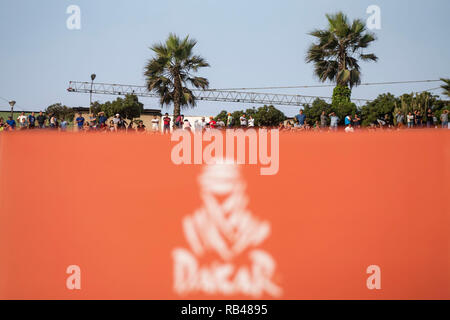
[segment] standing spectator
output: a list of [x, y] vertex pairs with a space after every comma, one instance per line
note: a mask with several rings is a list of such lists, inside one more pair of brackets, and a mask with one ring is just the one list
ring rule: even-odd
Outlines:
[[306, 117], [307, 116], [303, 114], [303, 110], [301, 109], [299, 112], [299, 114], [295, 116], [296, 122], [297, 122], [296, 127], [301, 128], [305, 125]]
[[114, 131], [118, 131], [119, 129], [119, 124], [121, 120], [120, 115], [121, 114], [116, 114], [112, 121], [113, 121], [114, 127]]
[[87, 132], [91, 131], [90, 130], [90, 126], [88, 121], [85, 121], [83, 126], [81, 130]]
[[195, 132], [202, 132], [202, 126], [200, 121], [199, 120], [195, 120], [194, 123], [194, 128]]
[[42, 113], [44, 112], [40, 111], [38, 117], [37, 115], [37, 120], [39, 128], [43, 129], [44, 127], [45, 129], [45, 122], [47, 119], [47, 117]]
[[360, 128], [361, 126], [361, 119], [356, 112], [354, 115], [353, 121], [352, 119], [353, 124], [353, 128]]
[[9, 115], [7, 122], [6, 120], [7, 125], [7, 129], [11, 131], [14, 130], [15, 130], [16, 126], [16, 122], [11, 115], [10, 117]]
[[151, 122], [152, 124], [152, 131], [157, 132], [159, 131], [159, 121], [156, 116], [154, 116]]
[[320, 121], [315, 121], [313, 128], [314, 131], [320, 131], [321, 127], [322, 127], [320, 123], [318, 122]]
[[110, 120], [109, 125], [109, 131], [112, 132], [116, 131], [116, 128], [113, 120]]
[[231, 114], [232, 113], [228, 113], [227, 118], [227, 126], [228, 128], [232, 128], [233, 124], [233, 118]]
[[204, 129], [205, 131], [207, 123], [205, 117], [202, 117], [201, 119], [201, 123], [200, 123], [203, 131]]
[[85, 119], [80, 112], [79, 115], [76, 119], [77, 126], [79, 131], [82, 131], [83, 130], [84, 122], [85, 124]]
[[327, 127], [328, 121], [325, 111], [323, 111], [320, 117], [320, 125], [322, 129]]
[[330, 129], [333, 131], [337, 131], [338, 129], [338, 124], [340, 119], [339, 118], [335, 113], [336, 112], [333, 112], [329, 114], [330, 120]]
[[137, 132], [141, 132], [142, 133], [146, 131], [146, 129], [144, 128], [146, 128], [142, 120], [141, 119], [138, 123], [138, 125], [136, 129]]
[[[119, 117], [118, 129], [120, 130], [122, 130], [126, 131], [127, 129], [128, 124], [125, 120], [125, 119], [120, 116]], [[132, 127], [132, 124], [131, 125]]]
[[68, 122], [63, 118], [60, 123], [60, 129], [61, 131], [65, 131], [67, 130]]
[[210, 129], [216, 129], [217, 124], [213, 117], [211, 115], [210, 119], [209, 124]]
[[399, 129], [403, 127], [404, 120], [404, 116], [402, 112], [401, 114], [401, 111], [398, 111], [396, 118], [397, 127], [399, 128]]
[[50, 118], [50, 128], [52, 129], [56, 129], [57, 127], [57, 120], [55, 116], [53, 114]]
[[127, 126], [126, 121], [124, 124], [128, 133], [128, 131], [131, 132], [135, 131], [133, 127], [133, 122], [131, 119], [130, 122]]
[[247, 127], [247, 119], [245, 114], [243, 114], [240, 118], [240, 124], [242, 128]]
[[90, 114], [89, 118], [89, 122], [90, 128], [91, 129], [95, 130], [97, 127], [97, 119], [94, 114]]
[[17, 118], [19, 125], [20, 129], [25, 129], [27, 126], [27, 118], [24, 113], [23, 111], [20, 116]]
[[345, 124], [346, 127], [350, 125], [351, 125], [352, 121], [351, 116], [349, 115], [347, 115], [344, 120]]
[[0, 131], [3, 131], [6, 127], [6, 123], [4, 122], [4, 118], [2, 117], [0, 117]]
[[421, 126], [422, 128], [422, 115], [420, 111], [418, 110], [416, 110], [415, 113], [415, 122], [416, 126], [420, 128]]
[[183, 127], [184, 121], [184, 115], [180, 115], [176, 118], [175, 123], [175, 127], [179, 129], [181, 129]]
[[377, 123], [378, 123], [380, 129], [383, 129], [385, 125], [386, 127], [387, 123], [385, 120], [385, 116], [383, 119], [377, 119]]
[[165, 113], [165, 115], [163, 119], [163, 133], [165, 133], [163, 134], [170, 133], [170, 126], [171, 120], [168, 114], [169, 113]]
[[407, 127], [409, 128], [413, 128], [414, 126], [415, 117], [410, 111], [407, 116]]
[[433, 124], [434, 128], [438, 128], [438, 120], [435, 114], [434, 113], [432, 114], [433, 118]]
[[59, 128], [59, 124], [58, 117], [57, 118], [54, 114], [50, 119], [53, 124], [53, 129], [57, 129]]
[[35, 128], [35, 124], [36, 120], [35, 114], [33, 111], [28, 117], [28, 127], [29, 129], [33, 129]]
[[448, 115], [449, 111], [448, 110], [444, 110], [441, 115], [440, 117], [442, 125], [443, 130], [444, 128], [447, 129], [448, 127]]
[[255, 127], [255, 121], [253, 117], [251, 116], [249, 116], [248, 125], [249, 128], [251, 128]]
[[426, 124], [427, 128], [431, 128], [433, 124], [433, 114], [431, 109], [430, 108], [427, 110], [426, 119]]
[[106, 127], [107, 117], [106, 117], [104, 112], [99, 112], [98, 115], [98, 125], [100, 129], [104, 129]]
[[191, 132], [191, 125], [188, 119], [184, 119], [183, 124], [183, 130], [190, 132]]

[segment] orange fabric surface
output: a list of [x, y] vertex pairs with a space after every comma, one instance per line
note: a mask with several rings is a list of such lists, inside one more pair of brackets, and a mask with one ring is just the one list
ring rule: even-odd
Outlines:
[[[173, 165], [170, 156], [174, 144], [167, 136], [123, 134], [29, 133], [16, 132], [0, 134], [0, 299], [193, 299], [252, 298], [245, 295], [224, 296], [199, 293], [180, 295], [174, 291], [174, 264], [172, 253], [175, 248], [190, 248], [181, 227], [183, 218], [192, 214], [202, 206], [198, 177], [204, 168], [199, 165]], [[439, 130], [405, 132], [368, 132], [349, 135], [339, 133], [280, 135], [280, 158], [278, 175], [261, 177], [258, 165], [240, 165], [249, 201], [247, 207], [255, 218], [268, 221], [272, 232], [259, 247], [270, 253], [276, 263], [273, 281], [283, 289], [280, 299], [450, 299], [450, 213], [449, 209], [450, 149], [450, 133]], [[66, 285], [66, 267], [77, 264], [81, 269], [81, 290], [67, 290]], [[381, 290], [368, 290], [366, 267], [377, 264], [381, 269]]]

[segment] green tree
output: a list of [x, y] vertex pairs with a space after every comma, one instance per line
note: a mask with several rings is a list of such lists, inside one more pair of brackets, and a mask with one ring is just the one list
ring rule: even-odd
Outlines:
[[183, 39], [174, 34], [170, 34], [165, 43], [155, 44], [150, 49], [157, 55], [148, 61], [144, 73], [148, 90], [155, 92], [160, 96], [160, 101], [161, 105], [168, 105], [173, 103], [174, 107], [173, 113], [175, 118], [180, 115], [181, 107], [190, 106], [194, 107], [196, 104], [196, 99], [192, 91], [186, 86], [189, 84], [196, 88], [207, 89], [209, 85], [209, 81], [206, 78], [193, 76], [192, 73], [196, 72], [201, 68], [210, 66], [205, 59], [198, 55], [194, 55], [193, 50], [197, 42], [188, 36]]
[[446, 79], [442, 78], [440, 79], [445, 83], [440, 87], [445, 90], [444, 91], [443, 93], [448, 96], [450, 97], [450, 79]]
[[105, 109], [105, 104], [103, 104], [97, 101], [96, 101], [92, 103], [91, 108], [93, 114], [98, 114], [100, 112], [104, 112], [108, 117], [112, 116], [108, 113], [109, 111]]
[[104, 112], [107, 117], [111, 117], [116, 114], [120, 114], [122, 118], [127, 119], [131, 121], [134, 119], [139, 118], [142, 113], [144, 109], [144, 104], [140, 103], [137, 96], [131, 94], [124, 97], [126, 98], [118, 98], [111, 102], [105, 102], [104, 104], [94, 103], [92, 110], [97, 113], [101, 111]]
[[[264, 105], [263, 107], [246, 109], [245, 111], [241, 110], [238, 110], [231, 113], [233, 120], [234, 126], [239, 126], [240, 122], [240, 118], [244, 113], [248, 119], [251, 115], [255, 120], [255, 126], [276, 126], [287, 118], [284, 113], [277, 109], [273, 106], [268, 106]], [[222, 121], [227, 122], [228, 111], [222, 110], [215, 118], [216, 121]]]
[[71, 108], [61, 104], [62, 103], [56, 103], [56, 104], [49, 105], [45, 111], [45, 112], [49, 117], [54, 116], [59, 119], [69, 121], [69, 122], [73, 121], [75, 113], [75, 111]]
[[416, 93], [404, 94], [400, 97], [400, 105], [395, 112], [400, 111], [405, 114], [409, 112], [420, 111], [423, 117], [423, 120], [425, 120], [427, 110], [431, 109], [435, 116], [439, 119], [443, 111], [448, 107], [449, 103], [448, 101], [441, 100], [438, 95], [433, 95], [429, 92], [425, 91], [425, 92]]
[[328, 28], [323, 30], [317, 29], [309, 33], [311, 36], [315, 37], [317, 41], [311, 45], [307, 52], [306, 63], [314, 63], [315, 71], [315, 75], [323, 82], [328, 80], [340, 86], [348, 86], [351, 88], [360, 84], [361, 80], [360, 68], [358, 59], [365, 61], [378, 61], [376, 54], [363, 52], [376, 39], [374, 34], [367, 31], [364, 21], [357, 19], [350, 23], [349, 19], [341, 11], [336, 14], [327, 14]]
[[383, 119], [387, 113], [391, 119], [394, 117], [394, 112], [395, 108], [399, 105], [399, 99], [393, 95], [389, 93], [379, 95], [376, 99], [370, 102], [363, 106], [361, 111], [362, 119], [362, 125], [367, 126], [373, 123], [376, 123], [377, 119]]
[[[285, 121], [286, 117], [283, 112], [277, 109], [273, 106], [268, 106], [264, 105], [264, 106], [257, 109], [258, 110], [253, 109], [247, 110], [246, 113], [251, 116], [255, 119], [255, 125], [260, 126], [278, 126], [280, 122]], [[251, 112], [254, 111], [254, 113]]]
[[223, 121], [226, 125], [227, 121], [228, 113], [226, 110], [222, 110], [214, 119], [216, 122]]
[[311, 125], [312, 125], [317, 121], [321, 122], [320, 121], [320, 116], [324, 110], [327, 116], [332, 112], [331, 105], [319, 98], [318, 98], [316, 99], [315, 99], [311, 106], [307, 105], [304, 108], [304, 113], [306, 116], [307, 122]]
[[346, 116], [350, 115], [351, 116], [357, 113], [357, 108], [355, 104], [351, 102], [351, 89], [346, 86], [339, 85], [334, 88], [333, 93], [331, 108], [332, 111], [336, 113], [339, 118], [341, 123], [343, 123]]

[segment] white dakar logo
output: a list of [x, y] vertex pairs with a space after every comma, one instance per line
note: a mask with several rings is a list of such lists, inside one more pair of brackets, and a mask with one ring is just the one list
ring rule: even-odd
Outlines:
[[[262, 222], [253, 217], [246, 208], [248, 200], [244, 193], [245, 185], [241, 179], [237, 164], [222, 162], [206, 166], [204, 171], [199, 180], [204, 207], [196, 211], [193, 215], [185, 217], [183, 221], [184, 234], [193, 252], [183, 248], [177, 248], [173, 250], [174, 267], [174, 289], [179, 294], [197, 293], [230, 295], [235, 294], [242, 294], [257, 297], [266, 294], [277, 298], [282, 294], [282, 290], [272, 280], [275, 269], [275, 263], [271, 255], [263, 250], [252, 248], [261, 244], [268, 236], [270, 232], [270, 226], [268, 222]], [[235, 257], [243, 253], [247, 248], [250, 267], [245, 265], [236, 268], [232, 261]], [[200, 266], [199, 260], [204, 259], [214, 258], [214, 262]], [[223, 199], [219, 202], [218, 198]]]

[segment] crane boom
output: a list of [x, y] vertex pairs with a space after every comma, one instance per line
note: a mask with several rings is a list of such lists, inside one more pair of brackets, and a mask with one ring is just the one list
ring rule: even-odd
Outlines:
[[[212, 90], [192, 90], [197, 100], [202, 101], [232, 102], [239, 103], [274, 105], [299, 106], [311, 105], [315, 99], [319, 98], [331, 104], [331, 97], [310, 96], [286, 94], [260, 93], [252, 92]], [[122, 95], [133, 94], [142, 97], [159, 98], [158, 94], [148, 91], [145, 86], [99, 83], [95, 83], [74, 81], [70, 81], [68, 91], [76, 93], [89, 93], [111, 95]], [[370, 101], [365, 99], [351, 99], [357, 106], [361, 106]]]

